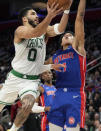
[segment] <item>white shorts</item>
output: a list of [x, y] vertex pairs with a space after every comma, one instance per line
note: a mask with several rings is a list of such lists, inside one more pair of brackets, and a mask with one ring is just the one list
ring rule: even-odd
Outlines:
[[6, 105], [10, 105], [13, 104], [16, 99], [17, 99], [18, 96], [18, 94], [21, 99], [26, 95], [30, 94], [34, 96], [36, 98], [37, 98], [38, 92], [38, 88], [40, 80], [34, 81], [36, 80], [30, 80], [19, 78], [15, 76], [11, 73], [10, 72], [6, 81], [5, 79], [5, 84], [4, 82], [3, 87], [0, 91], [0, 104]]

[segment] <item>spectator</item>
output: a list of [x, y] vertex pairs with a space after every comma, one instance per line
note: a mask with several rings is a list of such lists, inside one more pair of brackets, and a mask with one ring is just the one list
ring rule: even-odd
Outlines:
[[95, 122], [96, 121], [98, 120], [98, 122], [100, 118], [99, 113], [95, 113], [94, 118]]
[[95, 131], [99, 131], [98, 130], [100, 124], [99, 120], [95, 120], [94, 124], [95, 126]]
[[90, 120], [94, 120], [94, 112], [95, 114], [93, 106], [89, 106], [89, 118]]
[[90, 131], [90, 129], [94, 128], [93, 121], [92, 119], [91, 121], [89, 115], [86, 111], [85, 116], [85, 129], [88, 131]]
[[99, 108], [99, 119], [101, 123], [101, 105]]
[[99, 56], [100, 54], [100, 50], [98, 50], [98, 47], [94, 47], [93, 55], [95, 58]]
[[99, 125], [98, 131], [101, 131], [101, 122]]

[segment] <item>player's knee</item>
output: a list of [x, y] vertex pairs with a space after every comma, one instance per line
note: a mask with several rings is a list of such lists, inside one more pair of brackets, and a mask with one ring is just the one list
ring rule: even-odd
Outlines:
[[49, 130], [52, 131], [62, 131], [63, 129], [63, 128], [54, 124], [50, 123], [49, 124]]
[[72, 127], [70, 128], [71, 127], [66, 127], [66, 131], [80, 131], [80, 125], [78, 123], [77, 126]]
[[35, 100], [34, 96], [30, 95], [27, 95], [23, 97], [22, 102], [22, 108], [28, 112], [31, 111], [32, 108], [35, 102]]
[[5, 106], [5, 105], [0, 104], [0, 113], [2, 111]]

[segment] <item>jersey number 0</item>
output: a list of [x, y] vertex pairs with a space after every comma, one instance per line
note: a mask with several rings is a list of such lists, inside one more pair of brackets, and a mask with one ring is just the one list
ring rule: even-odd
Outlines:
[[32, 61], [32, 62], [36, 60], [37, 52], [37, 50], [33, 48], [29, 50], [28, 57], [28, 61]]

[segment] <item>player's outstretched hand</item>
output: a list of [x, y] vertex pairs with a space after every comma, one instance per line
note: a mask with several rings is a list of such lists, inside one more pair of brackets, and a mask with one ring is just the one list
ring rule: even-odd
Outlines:
[[60, 4], [58, 4], [54, 2], [51, 6], [50, 8], [48, 4], [47, 3], [47, 7], [48, 15], [50, 15], [50, 17], [54, 18], [54, 17], [62, 12], [63, 12], [63, 7], [59, 9], [57, 9], [59, 5]]
[[63, 64], [54, 64], [52, 65], [52, 69], [53, 69], [57, 71], [61, 72], [61, 68], [60, 70], [61, 66], [62, 68], [66, 68], [67, 67]]
[[48, 111], [49, 112], [51, 107], [50, 106], [46, 106], [48, 107], [45, 107], [44, 111], [45, 110], [46, 113]]

